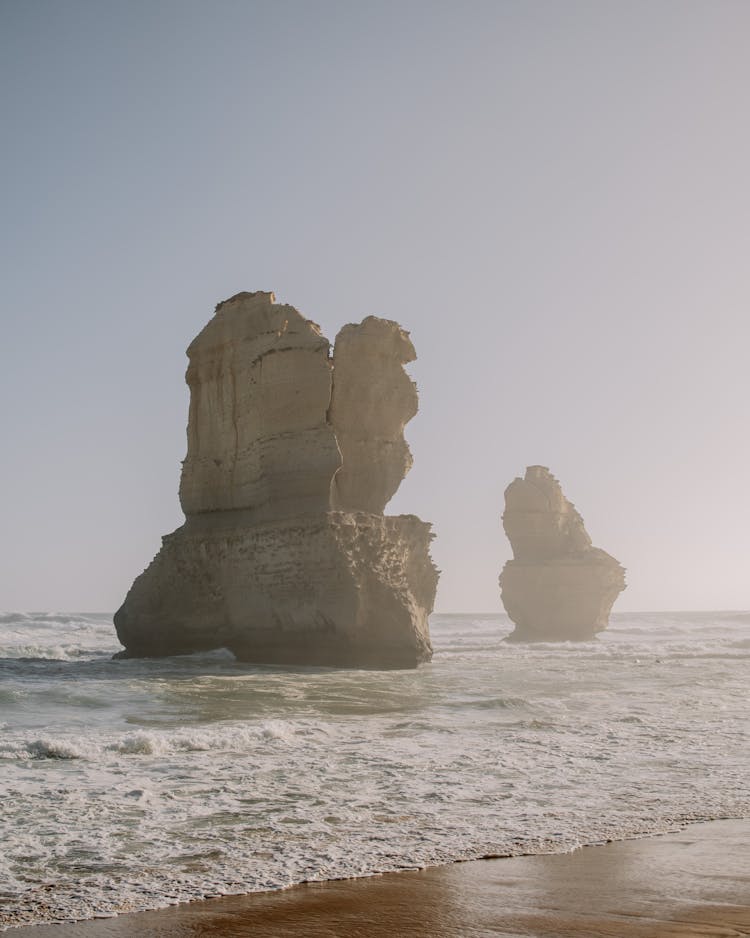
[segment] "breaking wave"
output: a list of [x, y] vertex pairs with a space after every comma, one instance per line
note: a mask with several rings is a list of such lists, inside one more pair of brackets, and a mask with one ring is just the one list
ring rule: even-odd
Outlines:
[[[432, 619], [435, 658], [414, 672], [374, 672], [254, 668], [237, 662], [227, 653], [150, 661], [111, 661], [116, 645], [110, 617], [93, 614], [3, 616], [0, 620], [0, 786], [5, 796], [0, 819], [0, 882], [4, 883], [0, 924], [78, 919], [202, 898], [497, 854], [568, 850], [585, 843], [658, 833], [695, 820], [750, 815], [750, 724], [746, 692], [750, 618], [742, 613], [618, 615], [598, 642], [533, 645], [506, 644], [509, 622], [502, 616], [445, 616]], [[54, 896], [43, 889], [54, 879]]]

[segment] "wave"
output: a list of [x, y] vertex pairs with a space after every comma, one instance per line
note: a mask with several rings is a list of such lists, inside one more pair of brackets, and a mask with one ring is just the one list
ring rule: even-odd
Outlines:
[[112, 615], [97, 613], [14, 613], [0, 613], [0, 660], [42, 660], [75, 661], [116, 652], [119, 648], [112, 622]]
[[27, 626], [31, 625], [43, 627], [66, 626], [95, 626], [103, 623], [112, 624], [112, 613], [54, 612], [13, 612], [5, 611], [0, 613], [0, 625], [18, 625]]
[[111, 656], [112, 651], [100, 652], [84, 645], [50, 645], [36, 644], [32, 645], [0, 644], [0, 659], [13, 660], [32, 660], [74, 661], [104, 655]]
[[59, 759], [66, 760], [82, 758], [84, 754], [74, 746], [58, 741], [39, 739], [29, 743], [25, 753], [26, 757], [34, 759]]
[[313, 737], [323, 738], [330, 736], [330, 730], [318, 721], [295, 721], [271, 720], [252, 725], [235, 723], [224, 726], [213, 726], [209, 729], [199, 727], [169, 731], [141, 731], [114, 736], [105, 734], [98, 739], [89, 735], [68, 735], [61, 737], [15, 738], [0, 743], [0, 758], [29, 761], [48, 759], [99, 761], [118, 756], [162, 756], [191, 752], [249, 752], [275, 743], [289, 745], [308, 741]]
[[[241, 892], [493, 854], [569, 850], [582, 843], [655, 833], [695, 819], [750, 814], [747, 786], [746, 667], [750, 634], [740, 612], [686, 616], [622, 614], [599, 640], [581, 645], [518, 646], [502, 641], [510, 626], [502, 616], [443, 617], [433, 621], [434, 662], [415, 671], [374, 673], [260, 668], [236, 662], [227, 652], [178, 658], [109, 661], [116, 640], [109, 616], [17, 614], [0, 622], [2, 652], [49, 656], [0, 662], [0, 779], [6, 797], [0, 817], [0, 922], [26, 923], [165, 905], [222, 892]], [[45, 889], [54, 881], [54, 905]]]

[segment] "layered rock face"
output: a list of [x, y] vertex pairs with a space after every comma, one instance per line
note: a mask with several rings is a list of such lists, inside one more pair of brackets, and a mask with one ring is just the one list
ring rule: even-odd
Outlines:
[[202, 512], [242, 509], [247, 511], [246, 520], [257, 521], [329, 509], [331, 479], [341, 465], [341, 457], [333, 428], [326, 418], [332, 394], [332, 366], [329, 356], [329, 342], [321, 334], [318, 326], [302, 317], [293, 307], [274, 303], [273, 293], [242, 293], [218, 305], [214, 316], [187, 349], [189, 364], [185, 378], [190, 389], [187, 456], [184, 462], [180, 487], [181, 504], [187, 517]]
[[434, 600], [438, 574], [429, 556], [430, 525], [413, 516], [384, 517], [383, 511], [412, 462], [402, 429], [417, 410], [416, 388], [402, 367], [416, 356], [407, 333], [395, 323], [373, 317], [340, 330], [333, 355], [319, 328], [292, 307], [276, 304], [272, 293], [242, 293], [218, 305], [213, 318], [190, 345], [186, 379], [190, 389], [187, 455], [181, 472], [180, 497], [187, 522], [163, 540], [162, 548], [145, 572], [136, 579], [114, 621], [126, 656], [160, 656], [226, 647], [242, 660], [266, 663], [368, 667], [412, 667], [432, 656], [427, 622]]
[[613, 603], [625, 586], [624, 568], [611, 555], [593, 546], [578, 512], [565, 497], [558, 482], [545, 466], [527, 467], [524, 479], [516, 478], [505, 491], [504, 529], [511, 543], [514, 558], [506, 563], [500, 577], [502, 601], [516, 627], [510, 638], [520, 640], [561, 641], [568, 640], [587, 640], [606, 627]]

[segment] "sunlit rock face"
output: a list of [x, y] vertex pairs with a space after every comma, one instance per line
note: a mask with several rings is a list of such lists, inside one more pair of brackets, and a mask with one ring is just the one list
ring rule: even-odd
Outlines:
[[516, 628], [509, 638], [530, 641], [588, 640], [606, 627], [613, 603], [625, 586], [624, 568], [604, 550], [593, 547], [580, 515], [563, 494], [559, 483], [545, 466], [527, 467], [524, 479], [517, 478], [506, 488], [503, 527], [510, 541], [514, 557], [506, 563], [500, 577], [502, 601]]
[[402, 366], [416, 357], [407, 333], [394, 323], [372, 317], [341, 329], [333, 355], [319, 328], [290, 306], [276, 304], [272, 293], [242, 293], [218, 305], [214, 316], [189, 347], [186, 379], [190, 389], [187, 454], [179, 488], [186, 524], [163, 539], [162, 549], [134, 583], [114, 620], [126, 656], [163, 656], [227, 647], [242, 660], [264, 663], [368, 667], [413, 667], [432, 656], [427, 620], [434, 602], [438, 574], [429, 556], [430, 525], [413, 516], [385, 517], [382, 511], [412, 463], [402, 430], [417, 409], [416, 389]]
[[331, 479], [342, 462], [334, 431], [327, 419], [332, 389], [332, 366], [329, 356], [330, 344], [315, 324], [303, 318], [293, 307], [274, 303], [273, 293], [242, 293], [218, 305], [214, 316], [189, 346], [186, 378], [190, 391], [187, 450], [180, 485], [181, 504], [186, 515], [232, 509], [245, 509], [253, 522], [328, 509]]

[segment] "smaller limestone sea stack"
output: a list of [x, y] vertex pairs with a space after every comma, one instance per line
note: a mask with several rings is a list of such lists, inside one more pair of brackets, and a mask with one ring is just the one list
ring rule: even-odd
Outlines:
[[587, 640], [606, 627], [612, 605], [625, 586], [624, 568], [611, 555], [593, 546], [578, 510], [565, 498], [559, 483], [545, 466], [527, 467], [524, 479], [517, 478], [506, 488], [503, 526], [512, 546], [514, 558], [506, 563], [500, 577], [502, 601], [516, 628], [509, 638], [522, 641], [548, 641]]
[[340, 330], [333, 351], [318, 327], [289, 305], [276, 304], [272, 292], [241, 293], [219, 304], [212, 319], [189, 346], [186, 380], [191, 391], [186, 450], [179, 495], [187, 521], [163, 540], [163, 546], [148, 568], [136, 579], [113, 621], [127, 657], [174, 655], [227, 647], [241, 660], [258, 663], [383, 668], [413, 667], [432, 656], [427, 619], [434, 602], [438, 574], [429, 556], [430, 525], [413, 516], [384, 516], [383, 510], [412, 464], [402, 430], [417, 411], [417, 391], [402, 365], [416, 358], [409, 334], [394, 322], [373, 317]]

